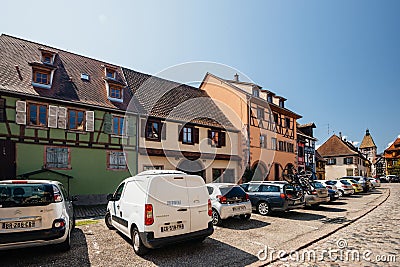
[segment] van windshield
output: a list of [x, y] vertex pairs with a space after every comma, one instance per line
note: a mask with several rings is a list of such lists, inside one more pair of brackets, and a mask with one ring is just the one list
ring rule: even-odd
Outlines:
[[53, 186], [50, 184], [0, 184], [0, 208], [13, 207], [34, 206], [47, 205], [54, 202], [53, 191]]

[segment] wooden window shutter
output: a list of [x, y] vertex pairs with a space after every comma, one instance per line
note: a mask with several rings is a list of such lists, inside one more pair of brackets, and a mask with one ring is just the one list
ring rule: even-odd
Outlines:
[[183, 126], [184, 125], [180, 124], [178, 126], [178, 141], [182, 141], [183, 139], [183, 132], [182, 128], [183, 130]]
[[220, 132], [220, 146], [226, 146], [226, 132]]
[[208, 144], [211, 145], [212, 143], [212, 130], [208, 130]]
[[6, 120], [5, 105], [5, 99], [1, 99], [0, 97], [0, 122], [5, 122]]
[[53, 128], [57, 128], [58, 112], [58, 106], [49, 105], [48, 122], [48, 127]]
[[58, 107], [58, 128], [62, 129], [66, 129], [67, 127], [67, 108], [63, 107]]
[[125, 118], [125, 123], [126, 135], [129, 136], [135, 136], [136, 124], [136, 118], [134, 116], [128, 115]]
[[199, 128], [194, 127], [193, 129], [194, 133], [194, 143], [197, 143], [198, 145], [199, 141]]
[[17, 124], [26, 125], [26, 102], [24, 101], [16, 101], [16, 122]]
[[142, 137], [146, 137], [146, 128], [147, 120], [144, 118], [143, 117], [140, 121], [140, 130], [141, 128], [140, 135]]
[[166, 132], [167, 124], [164, 122], [159, 123], [161, 124], [161, 138], [162, 140], [166, 140]]
[[95, 131], [94, 130], [94, 125], [95, 127], [94, 122], [95, 124], [94, 115], [94, 111], [86, 111], [86, 131], [91, 132]]
[[109, 113], [105, 113], [103, 119], [104, 120], [103, 125], [103, 129], [104, 133], [109, 134], [113, 133], [112, 132], [112, 115]]

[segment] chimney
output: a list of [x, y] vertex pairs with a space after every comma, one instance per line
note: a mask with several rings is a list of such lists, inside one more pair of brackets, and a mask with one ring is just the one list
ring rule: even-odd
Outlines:
[[339, 132], [339, 138], [342, 139], [342, 132]]
[[239, 75], [236, 73], [234, 76], [234, 81], [239, 82]]

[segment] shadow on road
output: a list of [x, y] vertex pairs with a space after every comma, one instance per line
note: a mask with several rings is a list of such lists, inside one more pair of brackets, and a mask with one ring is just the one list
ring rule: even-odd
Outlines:
[[344, 212], [348, 210], [346, 209], [338, 208], [322, 205], [320, 206], [318, 206], [314, 208], [312, 209], [315, 210], [326, 212]]
[[[201, 243], [194, 243], [188, 242], [176, 245], [166, 247], [150, 251], [150, 253], [142, 257], [158, 266], [200, 266], [207, 262], [209, 266], [245, 266], [256, 262], [259, 260], [256, 256], [209, 237]], [[174, 254], [174, 257], [169, 256]], [[207, 259], [203, 258], [207, 256]]]
[[76, 229], [73, 230], [71, 237], [71, 250], [67, 252], [60, 252], [55, 249], [53, 245], [43, 246], [37, 247], [16, 249], [4, 251], [0, 251], [0, 265], [3, 266], [71, 266], [90, 266], [90, 263], [88, 253], [88, 249], [85, 236], [81, 229]]
[[288, 212], [280, 212], [275, 213], [275, 216], [285, 219], [296, 220], [303, 221], [320, 220], [326, 217], [327, 216], [322, 215], [309, 213], [302, 211], [290, 211]]
[[222, 227], [225, 228], [236, 230], [247, 230], [261, 228], [270, 225], [270, 223], [269, 223], [252, 218], [250, 220], [246, 221], [242, 220], [238, 218], [230, 218], [223, 221]]
[[[331, 205], [335, 206], [346, 205], [347, 203], [348, 202], [338, 201], [332, 201], [334, 202], [330, 202], [327, 204], [324, 205]], [[341, 198], [341, 200], [343, 199], [345, 198]]]
[[[191, 241], [176, 244], [172, 244], [167, 246], [155, 249], [151, 249], [146, 255], [142, 256], [142, 258], [153, 263], [158, 266], [200, 266], [207, 262], [209, 266], [243, 266], [251, 264], [259, 260], [256, 256], [209, 237], [200, 243]], [[131, 241], [124, 235], [118, 232], [118, 233], [127, 243], [131, 244]], [[239, 258], [241, 262], [237, 262]]]

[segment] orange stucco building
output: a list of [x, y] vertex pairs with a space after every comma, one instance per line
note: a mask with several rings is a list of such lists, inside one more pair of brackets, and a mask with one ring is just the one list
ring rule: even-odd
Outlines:
[[296, 137], [297, 133], [296, 122], [301, 116], [290, 110], [284, 107], [286, 99], [271, 92], [254, 83], [240, 81], [237, 74], [234, 80], [225, 80], [207, 72], [199, 88], [206, 91], [237, 129], [242, 129], [241, 143], [242, 158], [246, 161], [246, 165], [254, 172], [253, 180], [281, 180], [282, 169], [290, 165], [297, 167], [296, 159]]

